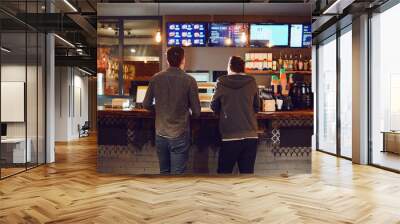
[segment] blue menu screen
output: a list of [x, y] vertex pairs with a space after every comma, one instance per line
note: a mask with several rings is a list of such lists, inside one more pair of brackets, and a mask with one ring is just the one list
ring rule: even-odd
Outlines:
[[201, 47], [206, 46], [207, 42], [207, 23], [167, 23], [167, 46], [179, 46], [188, 47], [192, 46], [197, 47]]
[[312, 43], [312, 29], [311, 25], [303, 25], [303, 39], [302, 43], [303, 47], [311, 47]]

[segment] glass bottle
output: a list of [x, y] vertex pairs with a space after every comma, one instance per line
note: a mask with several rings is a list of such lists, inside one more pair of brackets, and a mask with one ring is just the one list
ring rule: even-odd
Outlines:
[[302, 58], [302, 54], [300, 54], [298, 64], [298, 69], [299, 71], [303, 71], [304, 69], [304, 64]]
[[293, 70], [296, 71], [298, 70], [298, 59], [296, 54], [294, 57], [293, 66]]
[[276, 70], [280, 69], [280, 67], [281, 69], [283, 65], [283, 61], [281, 51], [279, 56], [277, 68]]

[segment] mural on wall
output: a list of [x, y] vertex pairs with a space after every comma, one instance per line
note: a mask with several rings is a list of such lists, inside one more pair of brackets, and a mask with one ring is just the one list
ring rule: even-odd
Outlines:
[[111, 48], [101, 47], [99, 47], [97, 51], [98, 51], [97, 58], [97, 71], [98, 75], [99, 73], [103, 74], [104, 92], [105, 95], [117, 95], [118, 93], [118, 77], [119, 69], [118, 60], [112, 57], [111, 54]]

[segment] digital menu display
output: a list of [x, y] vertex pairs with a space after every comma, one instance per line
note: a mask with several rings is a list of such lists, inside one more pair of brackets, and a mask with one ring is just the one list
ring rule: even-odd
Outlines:
[[302, 43], [303, 47], [311, 47], [312, 43], [312, 29], [311, 25], [303, 25], [303, 36], [302, 40], [303, 39]]
[[301, 24], [291, 24], [290, 27], [290, 47], [301, 48], [303, 44], [303, 25]]
[[250, 27], [250, 46], [253, 47], [263, 47], [288, 46], [289, 44], [289, 25], [287, 24], [251, 24]]
[[304, 47], [310, 47], [312, 42], [312, 38], [311, 25], [297, 24], [291, 24], [290, 27], [290, 47], [299, 47], [297, 48]]
[[[248, 44], [247, 36], [249, 27], [247, 23], [211, 23], [209, 29], [209, 37], [208, 46], [224, 47], [223, 46], [230, 47], [228, 46], [237, 47], [246, 47]], [[245, 38], [242, 37], [243, 33], [246, 34]]]
[[207, 23], [167, 23], [167, 45], [170, 46], [206, 46], [207, 34]]

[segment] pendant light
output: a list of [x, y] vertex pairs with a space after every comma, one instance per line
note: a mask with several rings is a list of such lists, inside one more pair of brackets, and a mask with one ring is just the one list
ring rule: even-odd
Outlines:
[[[156, 42], [159, 43], [162, 41], [161, 32], [159, 28], [158, 30], [155, 37]], [[160, 15], [160, 1], [158, 1], [158, 18]]]
[[244, 0], [243, 0], [242, 5], [242, 32], [240, 36], [240, 41], [243, 43], [247, 43], [247, 34], [245, 28], [245, 4]]
[[227, 46], [233, 45], [232, 44], [232, 39], [229, 37], [228, 37], [224, 40], [224, 44]]

